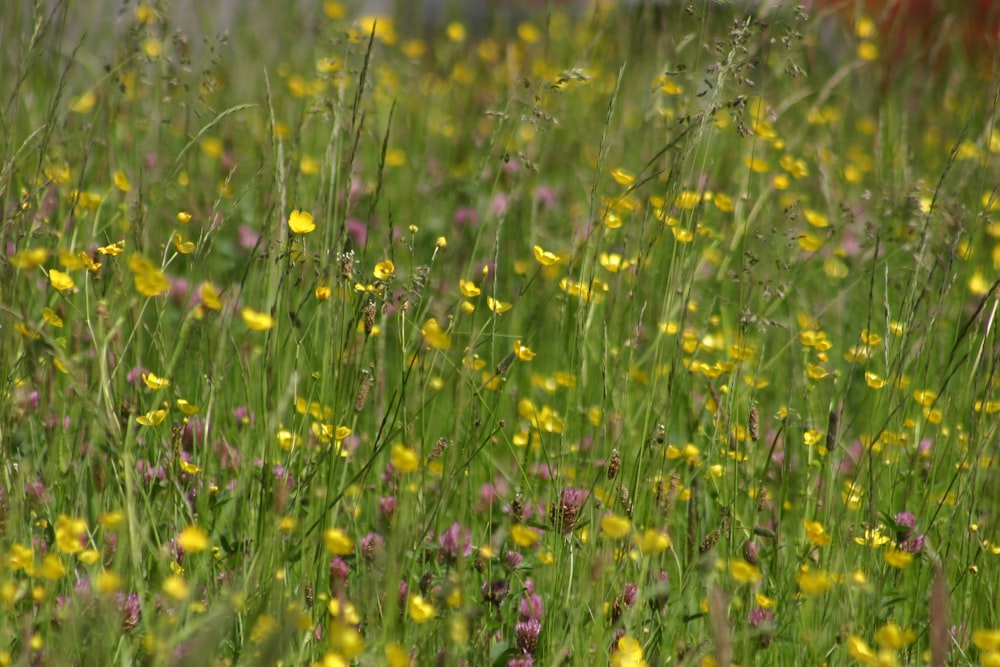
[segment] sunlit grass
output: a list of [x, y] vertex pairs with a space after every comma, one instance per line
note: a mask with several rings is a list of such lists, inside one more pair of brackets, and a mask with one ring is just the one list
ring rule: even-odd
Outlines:
[[1000, 259], [996, 70], [955, 50], [925, 78], [905, 73], [874, 19], [775, 11], [763, 17], [693, 6], [546, 14], [491, 28], [455, 20], [433, 35], [329, 1], [303, 26], [294, 14], [266, 13], [205, 44], [176, 26], [166, 5], [131, 5], [77, 44], [60, 14], [11, 12], [5, 21], [0, 243], [0, 441], [3, 451], [0, 505], [0, 664], [626, 665], [693, 664], [1000, 664], [998, 476], [997, 282]]

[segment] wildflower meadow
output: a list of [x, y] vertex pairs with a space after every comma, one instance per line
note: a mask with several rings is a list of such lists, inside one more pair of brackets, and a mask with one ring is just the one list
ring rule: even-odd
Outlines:
[[1000, 331], [1000, 69], [987, 26], [942, 0], [936, 17], [901, 23], [884, 2], [544, 4], [475, 21], [460, 11], [425, 22], [369, 15], [350, 2], [248, 3], [225, 25], [178, 15], [168, 0], [111, 3], [84, 22], [73, 2], [8, 2], [1, 13], [0, 52], [0, 665], [317, 666], [1000, 665]]

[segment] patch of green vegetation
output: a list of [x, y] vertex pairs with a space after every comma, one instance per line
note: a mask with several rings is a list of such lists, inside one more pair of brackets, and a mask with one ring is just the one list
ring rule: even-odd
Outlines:
[[234, 25], [228, 38], [200, 44], [173, 25], [166, 5], [139, 3], [79, 39], [62, 11], [12, 9], [4, 19], [0, 221], [0, 664], [257, 665], [459, 665], [1000, 664], [1000, 481], [997, 470], [997, 279], [1000, 266], [996, 70], [953, 52], [941, 63], [887, 51], [872, 19], [775, 11], [759, 17], [709, 5], [541, 14], [505, 34], [478, 35], [456, 20], [435, 36], [415, 37], [389, 19], [358, 16], [331, 0], [308, 22], [274, 11]]

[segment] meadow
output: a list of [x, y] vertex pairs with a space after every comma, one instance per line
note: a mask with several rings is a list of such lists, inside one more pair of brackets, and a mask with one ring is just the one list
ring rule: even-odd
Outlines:
[[206, 40], [177, 26], [165, 1], [125, 4], [81, 34], [61, 3], [14, 3], [3, 12], [0, 110], [0, 666], [11, 665], [493, 665], [1000, 665], [1000, 476], [998, 472], [1000, 221], [999, 72], [987, 49], [964, 48], [959, 31], [917, 48], [895, 48], [874, 15], [789, 8], [758, 15], [712, 2], [625, 9], [606, 3], [575, 17], [556, 11], [486, 27], [454, 20], [428, 33], [327, 0], [308, 13], [263, 8]]

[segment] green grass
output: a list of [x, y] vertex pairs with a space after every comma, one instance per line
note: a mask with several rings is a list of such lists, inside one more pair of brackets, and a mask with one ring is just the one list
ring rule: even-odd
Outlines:
[[419, 39], [400, 26], [372, 25], [330, 1], [306, 24], [280, 11], [234, 25], [228, 38], [203, 42], [173, 26], [167, 6], [131, 6], [78, 38], [71, 17], [14, 9], [4, 17], [0, 173], [0, 448], [0, 665], [427, 665], [1000, 664], [1000, 550], [996, 280], [1000, 266], [996, 71], [951, 50], [945, 62], [870, 60], [846, 17], [778, 11], [760, 18], [713, 6], [550, 16], [485, 35], [471, 27]]

